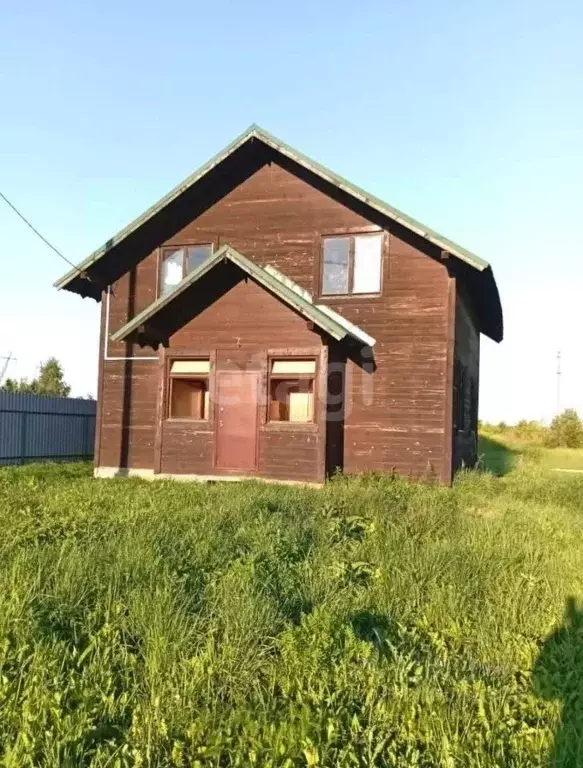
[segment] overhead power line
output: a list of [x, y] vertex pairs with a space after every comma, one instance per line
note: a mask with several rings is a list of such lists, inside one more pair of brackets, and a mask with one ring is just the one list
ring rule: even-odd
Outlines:
[[58, 250], [48, 239], [44, 237], [8, 198], [0, 191], [0, 196], [5, 202], [19, 217], [42, 241], [63, 260], [81, 274], [82, 274], [75, 264], [73, 263]]

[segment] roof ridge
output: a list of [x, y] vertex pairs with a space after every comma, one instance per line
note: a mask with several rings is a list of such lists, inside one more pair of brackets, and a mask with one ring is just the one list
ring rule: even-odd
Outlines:
[[489, 264], [474, 254], [379, 198], [369, 193], [301, 152], [286, 144], [257, 124], [253, 122], [248, 128], [208, 161], [192, 173], [110, 239], [102, 246], [94, 251], [83, 261], [56, 281], [54, 285], [59, 289], [63, 288], [138, 228], [189, 188], [251, 138], [257, 138], [271, 148], [294, 161], [350, 195], [440, 247], [480, 271], [487, 269]]

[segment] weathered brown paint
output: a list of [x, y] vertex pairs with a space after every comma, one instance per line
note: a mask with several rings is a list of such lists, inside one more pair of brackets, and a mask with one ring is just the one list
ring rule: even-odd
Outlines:
[[[451, 260], [442, 261], [439, 253], [424, 249], [398, 225], [369, 218], [328, 193], [305, 177], [274, 162], [261, 167], [165, 240], [135, 265], [133, 295], [128, 296], [129, 276], [124, 274], [114, 285], [109, 324], [112, 333], [157, 297], [159, 247], [212, 242], [230, 245], [261, 265], [271, 264], [316, 296], [320, 285], [321, 236], [385, 230], [381, 294], [370, 296], [327, 297], [325, 303], [375, 337], [374, 372], [366, 370], [346, 352], [344, 358], [346, 390], [341, 462], [345, 472], [380, 470], [421, 477], [429, 471], [442, 481], [450, 482], [452, 467], [451, 401], [452, 321], [452, 277], [447, 273]], [[168, 353], [188, 353], [202, 345], [216, 351], [217, 365], [246, 365], [261, 370], [267, 349], [284, 346], [328, 350], [330, 341], [308, 327], [306, 321], [252, 281], [242, 279], [170, 334]], [[119, 466], [120, 429], [129, 430], [129, 466], [154, 468], [154, 444], [156, 437], [157, 362], [135, 360], [132, 366], [132, 398], [128, 418], [122, 428], [120, 403], [124, 384], [122, 362], [107, 361], [103, 364], [101, 466]], [[258, 443], [258, 475], [277, 478], [321, 481], [326, 470], [326, 414], [319, 414], [316, 432], [304, 429], [277, 430], [260, 420]], [[160, 425], [160, 471], [213, 474], [214, 429], [164, 421]], [[133, 344], [108, 344], [111, 356], [153, 354]], [[193, 305], [201, 299], [194, 288]]]

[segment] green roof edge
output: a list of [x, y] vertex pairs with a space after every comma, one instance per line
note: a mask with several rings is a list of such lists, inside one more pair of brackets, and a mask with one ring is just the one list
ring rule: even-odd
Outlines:
[[115, 342], [123, 340], [145, 323], [223, 260], [227, 259], [236, 264], [251, 277], [273, 292], [283, 301], [292, 306], [303, 315], [311, 320], [335, 339], [340, 340], [350, 334], [348, 329], [323, 312], [315, 305], [305, 299], [268, 272], [227, 244], [224, 244], [217, 252], [189, 274], [169, 293], [158, 298], [110, 337]]
[[382, 200], [370, 194], [329, 169], [273, 136], [253, 122], [246, 130], [134, 220], [76, 266], [65, 274], [54, 283], [54, 287], [61, 289], [96, 262], [109, 251], [194, 184], [207, 173], [249, 139], [254, 138], [261, 140], [267, 145], [374, 209], [416, 233], [479, 271], [483, 271], [491, 265], [486, 261]]
[[317, 175], [329, 181], [337, 187], [427, 239], [480, 271], [487, 269], [491, 264], [415, 219], [332, 171], [323, 165], [288, 145], [258, 126], [254, 124], [254, 128], [258, 133], [257, 138], [267, 139], [267, 143], [309, 170], [315, 171]]

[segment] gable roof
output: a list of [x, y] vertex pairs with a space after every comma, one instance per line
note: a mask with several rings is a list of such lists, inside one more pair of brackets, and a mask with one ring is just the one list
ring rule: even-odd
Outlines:
[[261, 267], [228, 245], [224, 245], [214, 254], [189, 274], [170, 292], [160, 297], [112, 335], [111, 339], [115, 342], [124, 340], [144, 326], [164, 308], [219, 264], [226, 261], [234, 263], [254, 280], [338, 341], [350, 337], [362, 344], [372, 347], [375, 343], [375, 339], [358, 327], [327, 306], [313, 303], [311, 295], [272, 266]]
[[486, 269], [490, 264], [474, 254], [385, 202], [360, 188], [267, 132], [256, 124], [252, 124], [248, 129], [206, 163], [179, 184], [90, 255], [75, 268], [70, 270], [55, 282], [55, 287], [61, 289], [103, 256], [109, 250], [117, 245], [139, 227], [197, 182], [213, 168], [224, 160], [243, 144], [251, 139], [258, 139], [268, 146], [286, 156], [330, 183], [421, 236], [480, 271]]
[[347, 180], [278, 139], [257, 125], [253, 123], [248, 129], [222, 150], [84, 260], [75, 268], [69, 271], [54, 283], [56, 288], [69, 290], [100, 299], [102, 290], [108, 284], [116, 280], [118, 276], [112, 274], [112, 263], [102, 264], [127, 246], [129, 253], [135, 251], [131, 236], [136, 237], [160, 216], [186, 193], [191, 193], [199, 184], [203, 187], [213, 175], [214, 169], [232, 158], [248, 144], [259, 143], [273, 152], [288, 159], [346, 195], [401, 226], [431, 244], [445, 254], [454, 257], [475, 305], [481, 331], [498, 341], [502, 340], [503, 330], [502, 310], [498, 291], [491, 267], [488, 262]]

